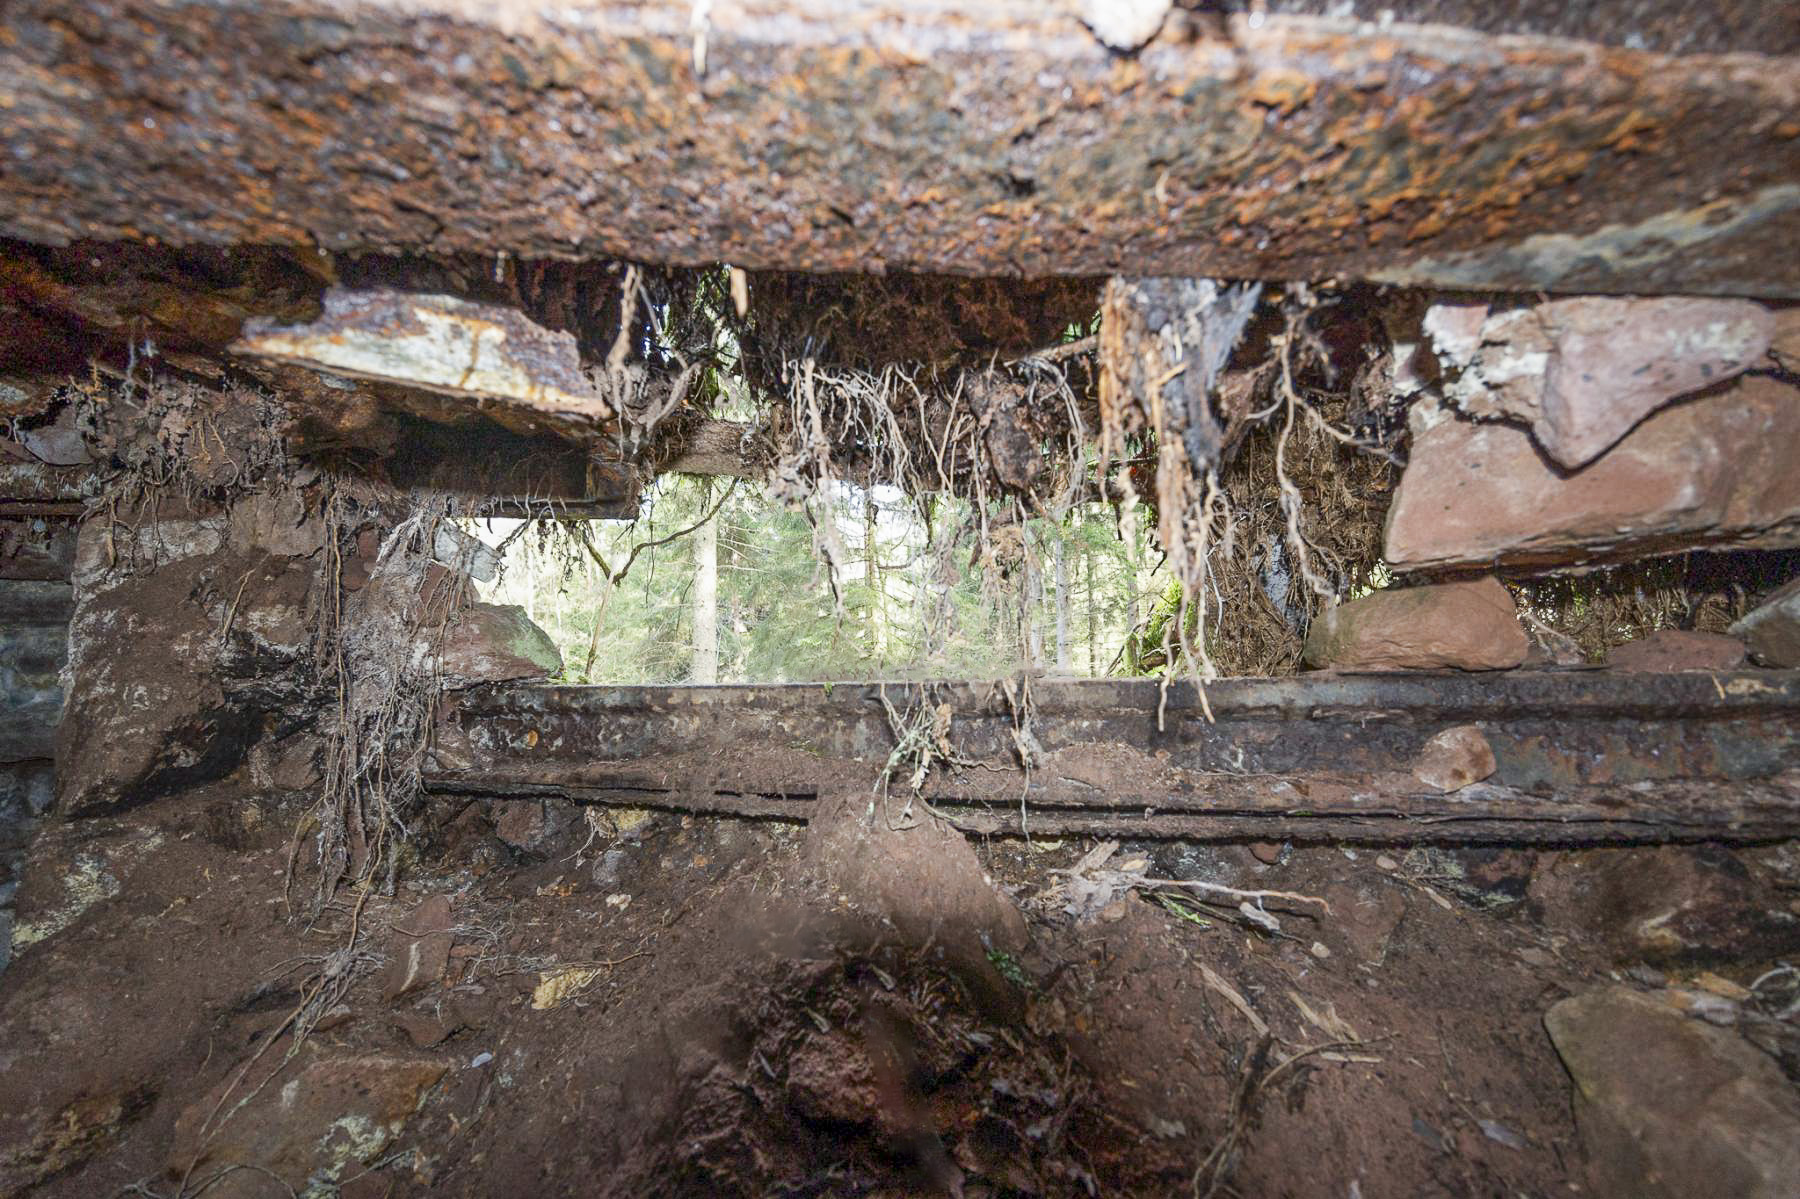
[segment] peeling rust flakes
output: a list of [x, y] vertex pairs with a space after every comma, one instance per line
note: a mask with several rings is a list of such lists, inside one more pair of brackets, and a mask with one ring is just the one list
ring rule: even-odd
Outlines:
[[[182, 243], [268, 242], [648, 260], [811, 271], [906, 269], [994, 275], [1145, 273], [1252, 277], [1396, 274], [1449, 286], [1548, 287], [1576, 265], [1485, 243], [1631, 227], [1711, 202], [1721, 181], [1750, 196], [1800, 177], [1792, 108], [1800, 62], [1749, 54], [1676, 56], [1418, 25], [1375, 31], [1350, 20], [1270, 16], [1255, 31], [1233, 16], [1224, 37], [1158, 41], [1133, 60], [1111, 57], [1052, 12], [859, 0], [824, 22], [757, 0], [714, 25], [705, 80], [693, 79], [685, 21], [652, 4], [560, 23], [515, 5], [453, 19], [431, 6], [363, 0], [356, 23], [332, 21], [321, 0], [18, 0], [0, 23], [0, 99], [9, 116], [1, 135], [0, 232], [52, 240], [132, 232]], [[1790, 295], [1800, 291], [1793, 245], [1778, 226], [1739, 229], [1725, 263], [1709, 246], [1677, 245], [1655, 263], [1614, 259], [1600, 287]], [[80, 39], [16, 35], [77, 25]]]

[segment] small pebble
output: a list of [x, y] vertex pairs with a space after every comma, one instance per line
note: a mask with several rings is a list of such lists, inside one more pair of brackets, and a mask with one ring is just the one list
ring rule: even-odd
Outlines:
[[1268, 865], [1278, 864], [1281, 859], [1284, 847], [1281, 843], [1259, 841], [1250, 843], [1248, 847], [1250, 853], [1258, 860]]
[[1705, 971], [1694, 977], [1691, 981], [1693, 986], [1717, 996], [1737, 1002], [1744, 1002], [1751, 998], [1750, 989], [1710, 971]]
[[1312, 955], [1321, 960], [1328, 959], [1331, 955], [1331, 951], [1326, 945], [1318, 941], [1314, 941], [1310, 948]]
[[470, 1062], [468, 1068], [473, 1069], [486, 1065], [494, 1060], [494, 1055], [490, 1052], [485, 1051], [476, 1055]]
[[1398, 869], [1398, 864], [1396, 860], [1384, 854], [1377, 857], [1376, 862], [1377, 866], [1382, 869], [1388, 871], [1392, 871]]

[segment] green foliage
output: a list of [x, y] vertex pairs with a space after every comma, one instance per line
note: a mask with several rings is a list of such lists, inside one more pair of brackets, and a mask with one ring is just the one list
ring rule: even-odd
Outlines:
[[[1028, 563], [987, 561], [978, 553], [977, 516], [966, 502], [938, 496], [927, 514], [897, 490], [839, 487], [828, 507], [849, 558], [834, 587], [806, 514], [787, 510], [748, 484], [727, 498], [716, 517], [718, 662], [720, 682], [937, 677], [990, 678], [1055, 664], [1056, 603], [1052, 558], [1059, 539], [1065, 556], [1070, 666], [1075, 674], [1107, 674], [1119, 657], [1134, 610], [1137, 578], [1149, 579], [1144, 535], [1134, 548], [1122, 544], [1111, 509], [1096, 504], [1079, 508], [1060, 524], [1036, 517], [1026, 524]], [[513, 533], [504, 576], [486, 598], [523, 605], [564, 654], [564, 681], [626, 684], [686, 681], [694, 666], [693, 609], [697, 539], [691, 536], [641, 550], [618, 585], [608, 583], [637, 546], [693, 526], [719, 499], [718, 482], [666, 475], [650, 492], [645, 513], [635, 522], [590, 522], [585, 530], [608, 569], [595, 565], [573, 526], [546, 521], [521, 531], [506, 522], [480, 522], [473, 530], [491, 542]]]

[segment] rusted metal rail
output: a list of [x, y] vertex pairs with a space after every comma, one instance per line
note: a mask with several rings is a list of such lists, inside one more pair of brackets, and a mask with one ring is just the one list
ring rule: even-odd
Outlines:
[[433, 0], [13, 0], [0, 14], [0, 235], [54, 244], [86, 238], [645, 261], [807, 271], [912, 271], [1011, 276], [1139, 274], [1361, 279], [1460, 288], [1800, 295], [1800, 38], [1787, 5], [1741, 0], [1621, 0], [1562, 6], [1410, 0], [1396, 6], [1278, 5], [1252, 13], [1172, 11], [1157, 38], [1135, 53], [1114, 53], [1077, 18], [1082, 5], [1015, 0], [640, 0], [630, 3]]
[[[987, 684], [867, 684], [695, 687], [513, 687], [465, 692], [447, 706], [428, 783], [438, 791], [500, 796], [562, 796], [581, 801], [803, 820], [819, 792], [874, 789], [896, 741], [883, 694], [908, 726], [949, 706], [949, 743], [972, 766], [931, 772], [922, 796], [963, 828], [982, 833], [1089, 833], [1146, 837], [1331, 839], [1356, 841], [1569, 843], [1767, 838], [1800, 834], [1800, 672], [1643, 674], [1579, 671], [1464, 675], [1326, 676], [1221, 681], [1206, 690], [1214, 721], [1208, 722], [1191, 685], [1173, 685], [1165, 699], [1152, 681], [1036, 681], [1026, 705]], [[1446, 794], [1415, 775], [1434, 735], [1464, 725], [1482, 732], [1497, 767], [1483, 780]], [[1027, 731], [1042, 751], [1027, 779], [1018, 768], [1014, 733]], [[895, 812], [906, 798], [902, 781], [887, 802]]]

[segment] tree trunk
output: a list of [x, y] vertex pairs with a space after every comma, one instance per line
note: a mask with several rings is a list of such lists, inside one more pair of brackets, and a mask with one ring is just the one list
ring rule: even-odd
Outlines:
[[863, 490], [863, 522], [865, 573], [864, 582], [868, 593], [869, 611], [869, 641], [871, 653], [878, 666], [885, 661], [886, 640], [884, 604], [885, 594], [879, 559], [878, 511], [871, 486]]
[[1055, 621], [1055, 657], [1057, 674], [1068, 675], [1072, 668], [1072, 647], [1070, 641], [1070, 599], [1065, 530], [1059, 527], [1054, 532], [1053, 553]]
[[1120, 535], [1124, 545], [1128, 569], [1127, 607], [1126, 611], [1128, 631], [1133, 632], [1137, 630], [1141, 616], [1140, 599], [1143, 589], [1139, 540], [1137, 504], [1128, 504], [1122, 507], [1119, 518]]
[[[717, 518], [706, 521], [693, 535], [695, 574], [692, 596], [693, 658], [691, 681], [697, 684], [716, 684], [718, 680], [718, 638], [717, 631], [718, 607]], [[709, 501], [703, 489], [701, 501], [703, 511]]]
[[1041, 616], [1044, 605], [1044, 590], [1042, 572], [1028, 546], [1027, 550], [1021, 601], [1024, 617], [1024, 642], [1026, 665], [1032, 671], [1040, 670], [1044, 659], [1043, 632]]
[[1098, 632], [1094, 558], [1092, 546], [1084, 541], [1083, 560], [1084, 588], [1086, 603], [1088, 655], [1088, 673], [1090, 677], [1098, 677]]

